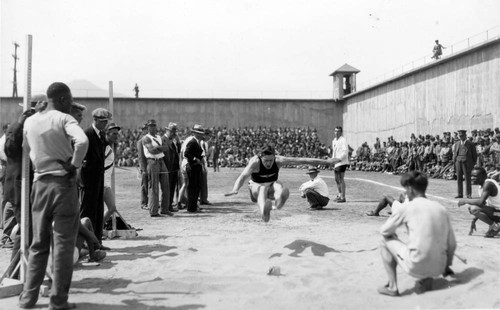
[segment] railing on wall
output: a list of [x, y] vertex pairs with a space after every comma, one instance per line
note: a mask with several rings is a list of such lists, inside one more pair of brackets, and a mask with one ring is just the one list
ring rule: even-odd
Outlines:
[[[416, 59], [375, 78], [367, 81], [363, 81], [358, 78], [357, 85], [357, 91], [361, 90], [380, 83], [386, 80], [393, 78], [406, 72], [414, 70], [425, 66], [431, 63], [434, 63], [439, 60], [432, 58], [432, 52], [420, 58]], [[446, 46], [440, 58], [441, 59], [474, 47], [480, 44], [482, 44], [490, 40], [494, 40], [500, 38], [500, 25], [499, 25], [482, 32], [450, 45]]]

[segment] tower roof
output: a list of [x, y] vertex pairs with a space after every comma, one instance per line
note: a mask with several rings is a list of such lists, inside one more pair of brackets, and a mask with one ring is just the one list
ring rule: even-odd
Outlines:
[[347, 64], [345, 64], [336, 70], [331, 74], [329, 75], [331, 76], [335, 75], [337, 73], [358, 73], [361, 71], [357, 69], [346, 63]]

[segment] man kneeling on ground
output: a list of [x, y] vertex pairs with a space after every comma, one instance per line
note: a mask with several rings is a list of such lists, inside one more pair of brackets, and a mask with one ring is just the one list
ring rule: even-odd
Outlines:
[[[399, 296], [396, 268], [398, 264], [408, 274], [418, 279], [416, 288], [418, 293], [432, 289], [432, 278], [441, 275], [445, 276], [454, 273], [450, 268], [456, 247], [456, 241], [449, 217], [445, 208], [438, 203], [427, 199], [425, 193], [428, 183], [426, 175], [418, 171], [412, 171], [403, 175], [400, 182], [404, 188], [409, 201], [400, 209], [392, 214], [380, 230], [384, 239], [380, 245], [382, 260], [388, 276], [388, 284], [377, 289], [380, 294], [392, 296]], [[408, 233], [408, 240], [406, 244], [399, 240], [396, 234], [397, 227], [406, 226]]]
[[469, 235], [470, 235], [476, 230], [475, 223], [478, 219], [489, 225], [489, 229], [484, 237], [489, 238], [494, 238], [500, 231], [500, 185], [494, 180], [487, 178], [487, 174], [485, 169], [481, 167], [474, 167], [471, 173], [471, 178], [472, 184], [480, 186], [479, 191], [479, 198], [475, 198], [459, 199], [458, 204], [459, 207], [468, 203], [469, 212], [475, 217], [471, 224]]
[[320, 171], [316, 167], [311, 167], [306, 174], [309, 174], [310, 180], [302, 184], [299, 189], [302, 198], [306, 198], [309, 204], [311, 209], [320, 210], [328, 204], [329, 200], [329, 194], [328, 187], [325, 181], [320, 177], [318, 175]]

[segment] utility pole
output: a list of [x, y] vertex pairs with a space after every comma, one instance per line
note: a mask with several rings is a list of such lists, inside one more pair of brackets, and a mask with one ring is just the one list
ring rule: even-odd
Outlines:
[[14, 59], [14, 64], [13, 75], [14, 73], [13, 80], [13, 90], [12, 97], [14, 98], [18, 97], [17, 86], [17, 60], [19, 60], [19, 58], [17, 56], [17, 49], [19, 46], [20, 45], [16, 42], [13, 42], [13, 43], [15, 47], [15, 52], [12, 56]]

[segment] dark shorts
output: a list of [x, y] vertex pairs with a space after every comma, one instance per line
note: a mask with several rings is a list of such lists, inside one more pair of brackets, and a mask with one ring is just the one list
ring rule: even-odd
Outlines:
[[348, 166], [349, 165], [340, 165], [342, 166], [335, 167], [334, 171], [337, 172], [345, 172]]

